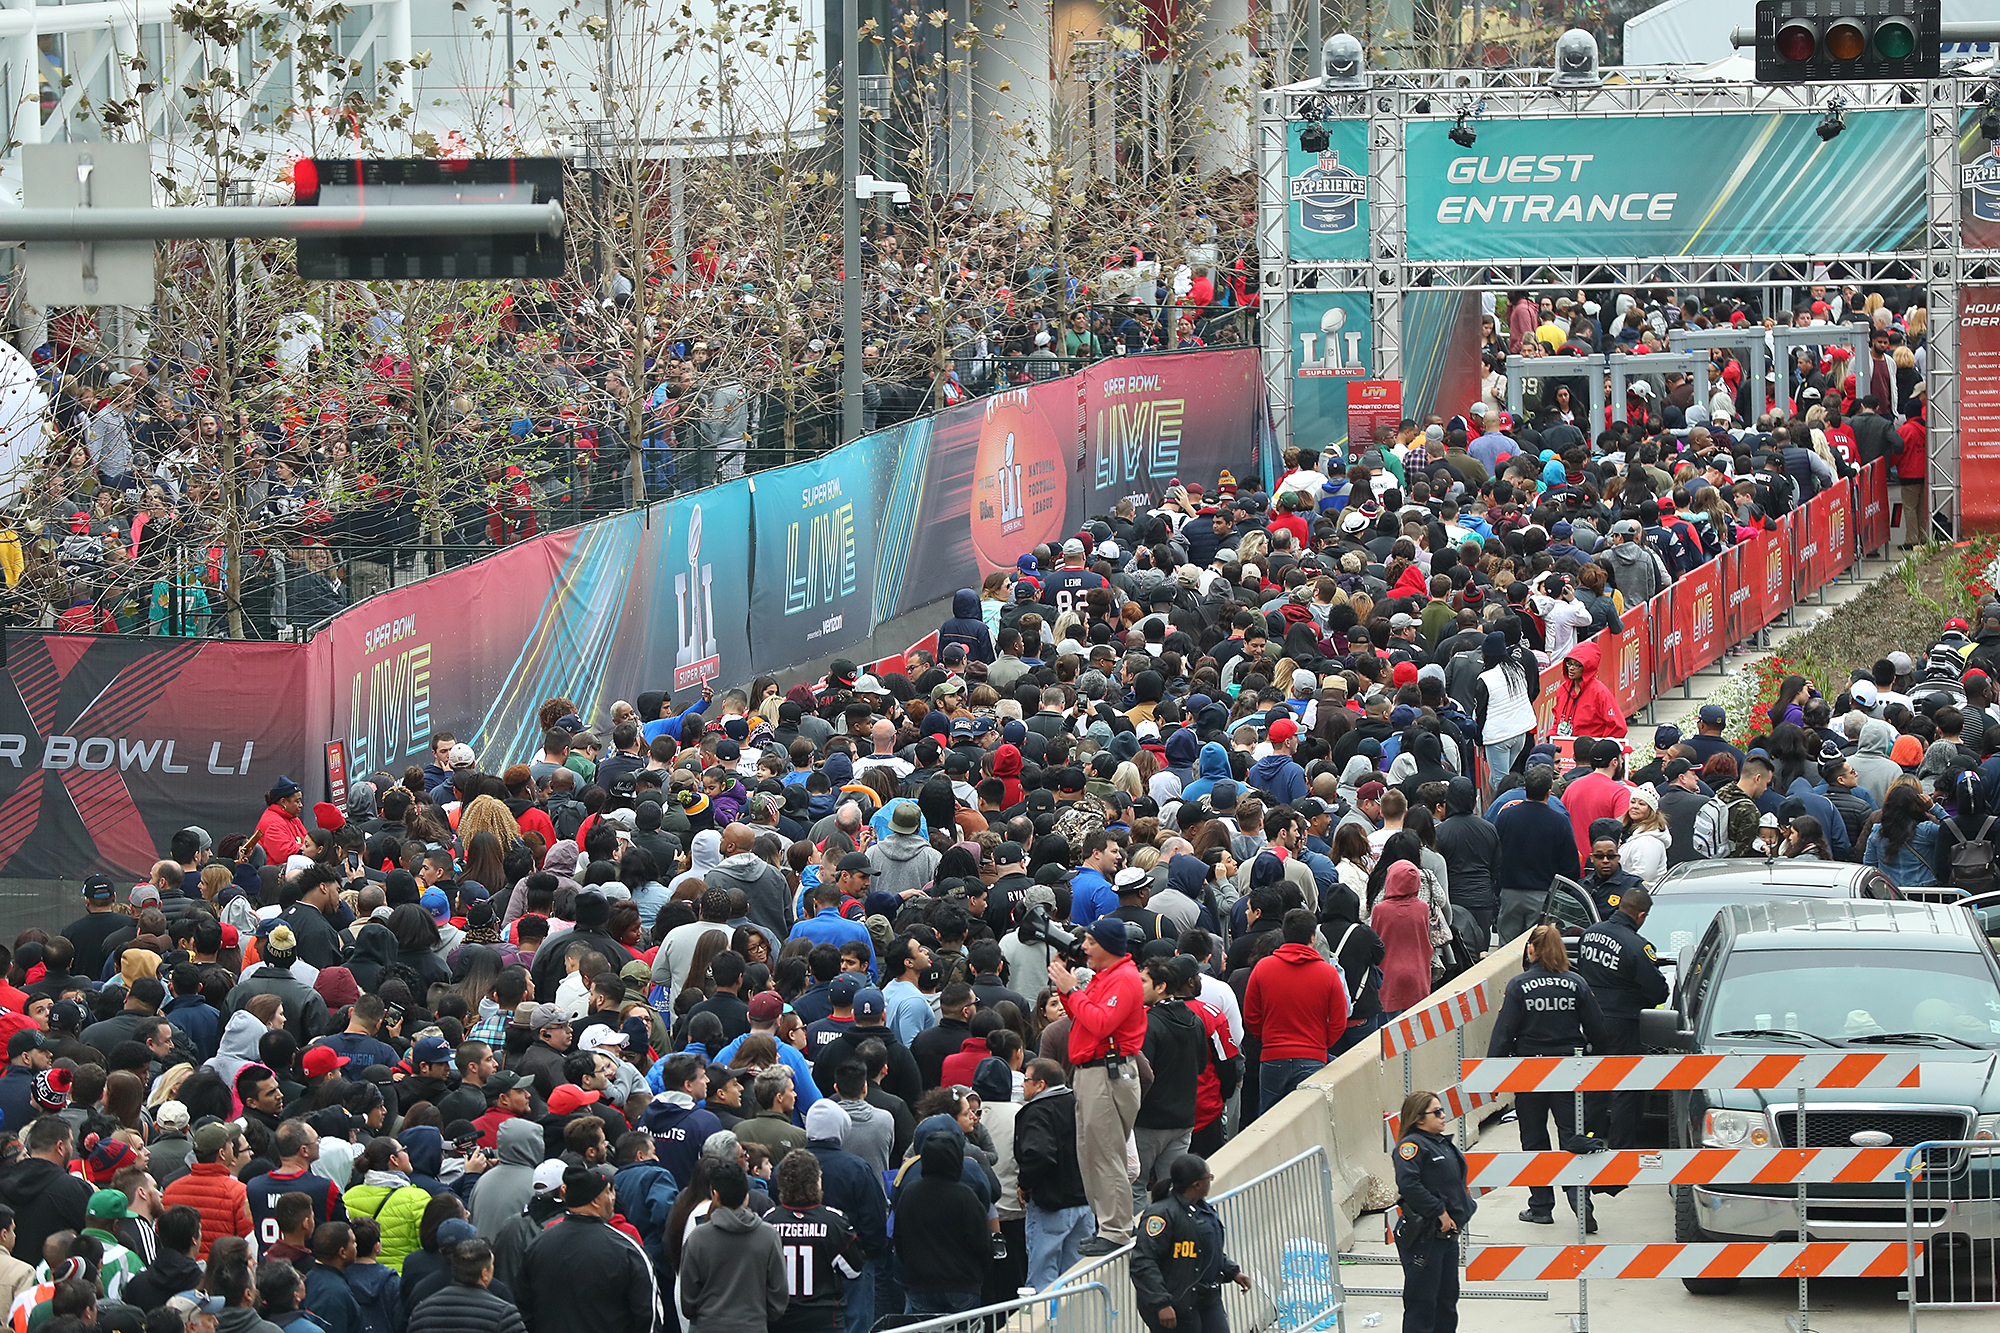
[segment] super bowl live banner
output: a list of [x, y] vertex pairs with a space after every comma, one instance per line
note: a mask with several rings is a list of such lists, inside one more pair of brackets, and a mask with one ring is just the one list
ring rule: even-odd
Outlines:
[[1818, 137], [1819, 113], [1797, 113], [1478, 121], [1472, 149], [1449, 141], [1450, 124], [1433, 121], [1412, 123], [1405, 128], [1408, 249], [1410, 259], [1665, 257], [1684, 255], [1810, 255], [1907, 250], [1919, 247], [1924, 217], [1924, 112], [1913, 108], [1848, 112], [1845, 132], [1828, 142]]
[[[1354, 262], [1368, 258], [1368, 181], [1367, 124], [1363, 120], [1289, 123], [1287, 160], [1290, 220], [1290, 248], [1292, 262]], [[1324, 131], [1328, 136], [1327, 146], [1316, 152], [1305, 150], [1300, 141], [1303, 134]]]

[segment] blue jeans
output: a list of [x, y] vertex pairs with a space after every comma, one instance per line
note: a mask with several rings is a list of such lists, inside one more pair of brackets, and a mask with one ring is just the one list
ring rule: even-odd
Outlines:
[[859, 1276], [849, 1281], [844, 1289], [843, 1316], [845, 1333], [868, 1333], [874, 1322], [875, 1293], [874, 1282], [874, 1262], [870, 1262], [864, 1265]]
[[1031, 1202], [1026, 1205], [1024, 1215], [1028, 1261], [1026, 1284], [1038, 1291], [1045, 1289], [1077, 1263], [1079, 1246], [1095, 1232], [1095, 1217], [1088, 1205], [1056, 1209], [1044, 1209]]
[[952, 1314], [977, 1308], [980, 1304], [980, 1293], [976, 1291], [958, 1292], [922, 1292], [911, 1290], [906, 1295], [906, 1313], [928, 1315]]
[[1325, 1067], [1327, 1061], [1323, 1059], [1280, 1059], [1261, 1061], [1259, 1067], [1259, 1112], [1267, 1112], [1312, 1074]]
[[1524, 734], [1504, 741], [1488, 744], [1483, 747], [1488, 770], [1488, 785], [1489, 789], [1511, 770], [1527, 743], [1528, 735]]

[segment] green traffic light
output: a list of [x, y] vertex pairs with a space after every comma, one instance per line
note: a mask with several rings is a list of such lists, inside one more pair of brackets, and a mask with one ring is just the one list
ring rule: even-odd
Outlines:
[[1876, 53], [1881, 59], [1900, 60], [1908, 57], [1913, 53], [1916, 44], [1914, 31], [1908, 24], [1895, 20], [1879, 23], [1874, 31], [1873, 42]]

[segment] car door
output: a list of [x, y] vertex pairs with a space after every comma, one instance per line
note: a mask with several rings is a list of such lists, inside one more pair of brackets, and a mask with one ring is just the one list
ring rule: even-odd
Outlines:
[[1552, 922], [1560, 926], [1572, 964], [1576, 961], [1577, 944], [1584, 932], [1600, 920], [1590, 895], [1576, 881], [1558, 875], [1552, 881], [1537, 924]]
[[1958, 904], [1972, 915], [1996, 953], [2000, 953], [2000, 889], [1959, 900]]

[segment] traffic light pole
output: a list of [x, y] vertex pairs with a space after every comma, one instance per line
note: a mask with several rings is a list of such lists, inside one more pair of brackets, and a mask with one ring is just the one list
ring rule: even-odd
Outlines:
[[37, 208], [0, 212], [0, 242], [216, 239], [253, 239], [313, 237], [562, 234], [566, 219], [560, 202], [528, 204], [402, 205], [379, 207], [263, 207], [239, 206], [144, 208]]

